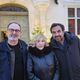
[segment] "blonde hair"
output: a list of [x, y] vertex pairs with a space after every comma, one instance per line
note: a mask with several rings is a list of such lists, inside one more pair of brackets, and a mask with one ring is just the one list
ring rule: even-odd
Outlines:
[[45, 42], [45, 46], [49, 46], [48, 45], [47, 39], [45, 35], [41, 33], [37, 34], [32, 40], [31, 39], [30, 46], [35, 47], [35, 43], [36, 41], [41, 39], [42, 38]]

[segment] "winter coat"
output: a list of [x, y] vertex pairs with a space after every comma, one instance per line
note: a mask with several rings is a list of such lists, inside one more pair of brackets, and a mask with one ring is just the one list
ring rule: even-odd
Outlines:
[[65, 39], [64, 44], [63, 46], [59, 46], [62, 45], [54, 39], [52, 37], [51, 40], [50, 44], [52, 48], [56, 55], [59, 62], [60, 68], [61, 80], [80, 80], [80, 39], [76, 36], [73, 34], [69, 32], [65, 32], [64, 35]]
[[39, 50], [39, 49], [35, 47], [33, 48], [34, 47], [29, 47], [28, 62], [27, 61], [28, 65], [27, 63], [27, 68], [29, 80], [59, 80], [59, 75], [57, 61], [55, 56], [53, 52], [52, 53], [49, 47], [45, 47], [43, 50]]
[[[7, 40], [6, 40], [0, 43], [0, 80], [12, 80], [11, 77], [11, 54], [10, 56], [11, 51], [8, 46]], [[28, 52], [27, 51], [27, 44], [21, 40], [19, 40], [20, 48], [23, 58], [24, 70], [24, 77], [25, 79], [23, 80], [28, 80], [27, 77], [26, 67], [27, 61], [27, 56]]]

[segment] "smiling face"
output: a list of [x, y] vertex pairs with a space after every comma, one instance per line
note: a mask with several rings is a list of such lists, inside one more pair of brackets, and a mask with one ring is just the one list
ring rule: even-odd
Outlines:
[[14, 42], [18, 41], [19, 37], [20, 39], [21, 30], [19, 25], [15, 23], [11, 23], [8, 27], [7, 29], [7, 33], [8, 41], [13, 41]]
[[55, 40], [61, 43], [64, 41], [64, 32], [60, 26], [58, 25], [52, 28], [52, 35]]
[[39, 49], [43, 49], [46, 43], [44, 39], [42, 38], [39, 39], [35, 41], [35, 46]]

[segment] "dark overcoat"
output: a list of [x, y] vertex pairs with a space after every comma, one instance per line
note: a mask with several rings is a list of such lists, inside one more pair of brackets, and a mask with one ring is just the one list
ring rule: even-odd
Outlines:
[[[3, 41], [0, 43], [0, 80], [11, 80], [11, 54], [10, 56], [11, 51], [8, 46], [7, 40]], [[24, 76], [25, 80], [27, 80], [27, 72], [26, 68], [27, 60], [27, 53], [28, 55], [27, 49], [27, 45], [24, 41], [20, 40], [19, 39], [20, 49], [23, 57], [24, 69]]]
[[58, 69], [57, 60], [54, 54], [49, 48], [50, 47], [46, 47], [42, 50], [40, 50], [34, 47], [35, 48], [31, 48], [30, 46], [29, 51], [28, 60], [27, 65], [28, 67], [27, 68], [29, 80], [59, 80], [59, 73]]
[[80, 80], [80, 39], [76, 36], [73, 34], [69, 32], [66, 32], [64, 33], [65, 41], [63, 46], [60, 46], [60, 42], [59, 44], [55, 39], [51, 38], [51, 40], [50, 44], [52, 48], [56, 55], [59, 62], [60, 68], [61, 80]]

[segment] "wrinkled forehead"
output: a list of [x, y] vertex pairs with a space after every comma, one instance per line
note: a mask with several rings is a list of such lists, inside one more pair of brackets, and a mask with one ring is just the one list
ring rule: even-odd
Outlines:
[[9, 29], [19, 29], [20, 31], [21, 28], [19, 24], [13, 23], [9, 25], [8, 28]]

